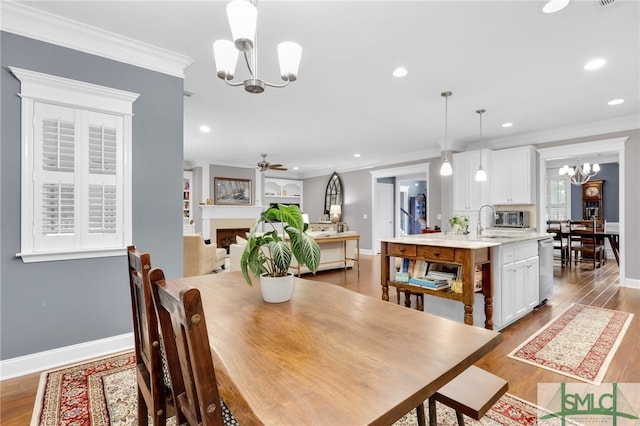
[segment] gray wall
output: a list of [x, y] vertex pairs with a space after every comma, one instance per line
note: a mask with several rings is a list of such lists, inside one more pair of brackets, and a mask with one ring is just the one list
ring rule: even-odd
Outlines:
[[131, 332], [132, 326], [126, 256], [25, 264], [14, 255], [20, 251], [20, 120], [20, 83], [7, 70], [8, 65], [138, 93], [140, 97], [134, 103], [132, 160], [133, 174], [133, 243], [142, 251], [151, 251], [153, 265], [162, 267], [168, 277], [182, 276], [182, 243], [181, 198], [183, 143], [183, 79], [173, 77], [8, 33], [2, 31], [0, 39], [1, 64], [0, 77], [1, 126], [0, 139], [0, 185], [1, 190], [0, 227], [2, 234], [0, 249], [0, 356], [2, 360]]

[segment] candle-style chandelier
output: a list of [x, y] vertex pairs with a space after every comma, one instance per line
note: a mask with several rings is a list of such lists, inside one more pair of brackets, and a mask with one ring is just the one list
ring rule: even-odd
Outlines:
[[600, 167], [598, 163], [594, 163], [592, 167], [589, 162], [585, 162], [581, 167], [580, 162], [580, 158], [578, 158], [577, 162], [575, 167], [570, 167], [566, 164], [559, 169], [559, 175], [565, 175], [569, 176], [570, 182], [574, 185], [582, 185], [587, 182], [600, 171]]
[[[257, 43], [256, 38], [257, 12], [257, 0], [233, 0], [227, 6], [227, 14], [232, 33], [233, 41], [227, 40], [218, 40], [213, 43], [214, 57], [217, 69], [217, 76], [225, 81], [230, 86], [243, 86], [248, 93], [263, 93], [265, 86], [274, 87], [283, 87], [296, 80], [301, 56], [301, 48], [299, 44], [288, 41], [280, 43], [277, 48], [279, 60], [281, 77], [284, 83], [280, 84], [270, 83], [258, 77]], [[234, 77], [238, 54], [242, 52], [251, 77], [242, 82], [234, 83], [230, 82]]]

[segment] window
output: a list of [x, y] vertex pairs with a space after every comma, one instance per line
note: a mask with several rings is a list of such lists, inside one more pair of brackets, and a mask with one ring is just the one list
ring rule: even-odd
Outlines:
[[22, 119], [21, 252], [17, 255], [27, 262], [111, 256], [125, 254], [127, 245], [131, 240], [131, 127], [132, 105], [138, 95], [131, 93], [15, 68], [9, 69], [21, 81]]
[[547, 190], [546, 192], [547, 198], [546, 202], [547, 220], [562, 220], [570, 218], [570, 184], [567, 176], [561, 176], [557, 174], [557, 170], [547, 170]]

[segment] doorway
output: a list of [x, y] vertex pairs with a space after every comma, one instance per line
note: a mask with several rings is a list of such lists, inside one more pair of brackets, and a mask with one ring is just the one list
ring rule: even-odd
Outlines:
[[580, 143], [547, 148], [541, 148], [537, 150], [539, 154], [539, 179], [538, 220], [538, 230], [546, 229], [546, 213], [545, 209], [547, 197], [547, 188], [546, 184], [548, 164], [553, 164], [553, 161], [565, 158], [576, 158], [576, 153], [579, 153], [583, 157], [600, 154], [612, 154], [617, 156], [617, 161], [619, 165], [618, 175], [619, 181], [619, 228], [620, 236], [619, 240], [620, 262], [619, 266], [620, 274], [620, 282], [625, 282], [626, 277], [625, 270], [625, 184], [624, 144], [629, 137], [621, 137], [584, 143]]
[[[400, 209], [395, 206], [401, 206], [401, 196], [400, 181], [407, 179], [425, 181], [424, 192], [429, 195], [429, 183], [428, 179], [429, 173], [429, 163], [422, 163], [409, 166], [377, 170], [371, 172], [372, 204], [372, 227], [371, 231], [372, 239], [372, 253], [379, 253], [380, 249], [380, 240], [383, 238], [395, 237], [400, 236], [399, 225], [401, 222], [401, 216]], [[384, 192], [378, 194], [379, 188], [378, 183], [391, 185], [393, 190], [391, 196]], [[392, 206], [392, 211], [393, 223], [391, 228], [388, 227], [389, 220], [385, 211], [389, 206]], [[429, 212], [430, 198], [427, 194], [425, 210]]]

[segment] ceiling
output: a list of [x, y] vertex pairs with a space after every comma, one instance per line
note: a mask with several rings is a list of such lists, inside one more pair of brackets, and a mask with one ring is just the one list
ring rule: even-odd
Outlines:
[[[276, 44], [291, 39], [303, 47], [298, 80], [283, 89], [267, 88], [263, 94], [249, 94], [239, 87], [230, 87], [217, 77], [211, 48], [214, 40], [231, 37], [225, 11], [227, 1], [28, 1], [28, 5], [191, 57], [193, 63], [185, 72], [185, 96], [184, 160], [194, 165], [209, 163], [253, 168], [264, 152], [268, 161], [284, 164], [300, 178], [336, 171], [346, 171], [438, 156], [444, 142], [444, 100], [439, 93], [449, 89], [449, 148], [461, 150], [479, 146], [479, 120], [475, 111], [483, 107], [483, 147], [500, 148], [640, 127], [640, 2], [619, 0], [602, 7], [597, 0], [572, 1], [565, 9], [554, 14], [542, 14], [542, 1], [274, 1], [263, 0], [258, 7], [259, 77], [278, 84]], [[585, 62], [600, 56], [608, 62], [600, 70], [584, 71]], [[398, 80], [391, 75], [396, 66], [406, 66], [409, 75]], [[247, 78], [245, 63], [238, 61], [236, 80]], [[624, 98], [622, 105], [608, 106], [608, 100]], [[212, 131], [206, 134], [198, 130], [205, 123]], [[505, 122], [514, 123], [510, 128], [500, 127]]]

